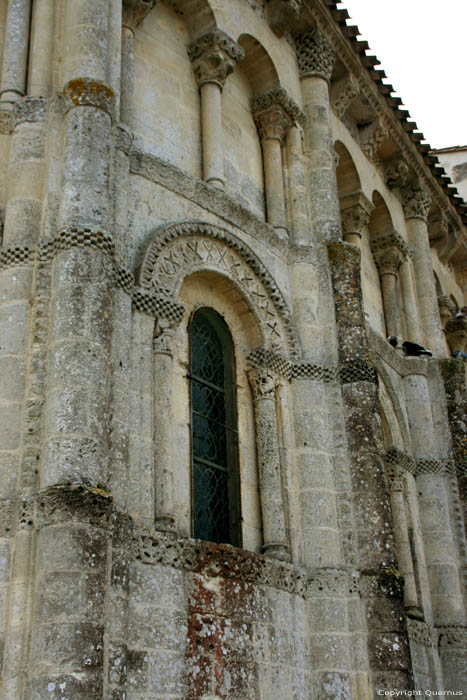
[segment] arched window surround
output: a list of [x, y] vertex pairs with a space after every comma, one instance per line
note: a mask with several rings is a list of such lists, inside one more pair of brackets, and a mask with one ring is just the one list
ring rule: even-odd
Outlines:
[[214, 308], [200, 307], [191, 314], [189, 324], [189, 373], [191, 429], [190, 433], [191, 473], [191, 507], [192, 533], [195, 538], [230, 544], [241, 547], [242, 543], [239, 475], [235, 356], [232, 335], [224, 319]]

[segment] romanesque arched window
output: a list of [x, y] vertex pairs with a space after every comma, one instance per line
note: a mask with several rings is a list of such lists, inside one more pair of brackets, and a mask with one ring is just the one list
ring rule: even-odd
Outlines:
[[234, 349], [231, 334], [223, 318], [211, 308], [200, 308], [192, 316], [190, 322], [190, 359], [191, 419], [192, 485], [192, 530], [194, 538], [241, 546], [237, 419], [236, 410]]

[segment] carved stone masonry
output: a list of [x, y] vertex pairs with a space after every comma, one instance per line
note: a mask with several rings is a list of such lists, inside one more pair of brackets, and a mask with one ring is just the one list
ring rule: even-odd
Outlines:
[[261, 139], [268, 139], [273, 138], [282, 141], [286, 132], [293, 124], [298, 123], [303, 124], [305, 120], [304, 114], [283, 88], [276, 88], [256, 98], [251, 101], [251, 111]]
[[155, 323], [153, 344], [154, 352], [163, 354], [172, 355], [173, 349], [173, 342], [176, 330], [179, 324], [178, 320], [176, 321], [163, 317], [157, 317]]
[[276, 34], [281, 37], [288, 28], [292, 22], [298, 18], [300, 14], [302, 6], [302, 0], [270, 0], [269, 7], [269, 22], [271, 27]]
[[355, 234], [362, 237], [365, 228], [368, 224], [371, 212], [374, 206], [362, 192], [357, 192], [341, 198], [340, 202], [342, 225], [344, 239], [348, 236]]
[[300, 77], [313, 76], [319, 76], [330, 81], [334, 64], [334, 54], [331, 46], [325, 35], [318, 28], [295, 39], [296, 49]]
[[438, 305], [440, 313], [441, 323], [444, 330], [448, 322], [453, 319], [456, 312], [456, 304], [446, 295], [438, 295]]
[[375, 262], [381, 275], [391, 274], [397, 276], [399, 268], [404, 258], [402, 251], [395, 245], [393, 245], [386, 248], [375, 251], [374, 254]]
[[391, 189], [404, 186], [406, 184], [409, 172], [409, 168], [406, 162], [402, 156], [397, 156], [385, 164], [385, 181], [388, 187]]
[[285, 517], [282, 492], [280, 456], [278, 438], [275, 390], [276, 386], [276, 379], [273, 373], [268, 368], [257, 368], [249, 371], [248, 376], [254, 396], [258, 463], [260, 479], [260, 491], [264, 541], [263, 550], [266, 555], [281, 559], [289, 559], [289, 552], [286, 537]]
[[430, 245], [436, 249], [441, 262], [447, 263], [457, 248], [459, 241], [459, 232], [457, 220], [449, 221], [446, 212], [440, 211], [429, 218], [428, 222], [428, 226]]
[[360, 141], [363, 152], [369, 160], [374, 160], [380, 147], [387, 140], [388, 133], [386, 128], [379, 119], [376, 119], [360, 131]]
[[333, 110], [338, 118], [342, 118], [347, 110], [360, 93], [360, 87], [357, 79], [351, 72], [349, 74], [332, 85], [331, 90], [331, 105]]
[[122, 15], [122, 25], [129, 28], [134, 31], [136, 28], [144, 19], [153, 7], [157, 4], [158, 0], [123, 0]]
[[419, 218], [427, 221], [429, 211], [431, 204], [431, 197], [424, 186], [418, 181], [412, 181], [401, 189], [402, 197], [402, 204], [404, 211], [405, 219], [415, 218]]
[[188, 55], [193, 64], [194, 73], [199, 86], [200, 87], [206, 83], [216, 83], [222, 90], [228, 76], [232, 73], [237, 62], [241, 61], [244, 57], [244, 50], [224, 32], [217, 29], [209, 29], [188, 46]]

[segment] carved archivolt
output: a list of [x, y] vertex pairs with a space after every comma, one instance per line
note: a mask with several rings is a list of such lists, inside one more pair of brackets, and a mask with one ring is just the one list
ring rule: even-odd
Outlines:
[[184, 279], [188, 276], [204, 270], [215, 271], [230, 279], [242, 293], [248, 302], [258, 321], [267, 347], [283, 347], [289, 358], [299, 358], [298, 345], [293, 328], [289, 309], [280, 290], [264, 266], [250, 248], [228, 231], [216, 226], [199, 222], [185, 222], [165, 226], [154, 233], [139, 270], [139, 283], [141, 289], [171, 301], [175, 301]]

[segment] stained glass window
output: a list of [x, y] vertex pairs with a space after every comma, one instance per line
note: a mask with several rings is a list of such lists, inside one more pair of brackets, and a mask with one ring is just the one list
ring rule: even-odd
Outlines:
[[235, 374], [233, 344], [229, 329], [220, 315], [212, 309], [202, 308], [195, 312], [191, 319], [190, 369], [191, 399], [193, 531], [194, 538], [240, 546], [240, 515], [238, 473], [237, 422], [235, 404]]

